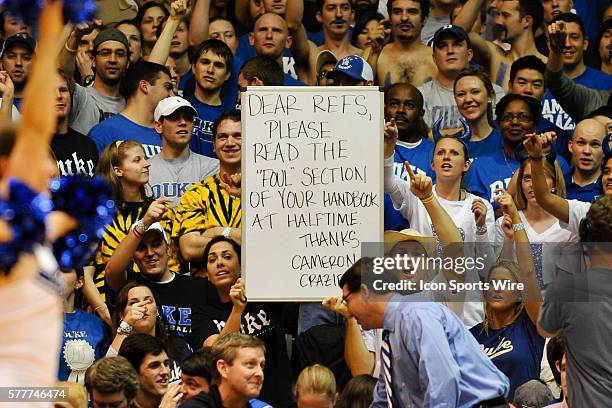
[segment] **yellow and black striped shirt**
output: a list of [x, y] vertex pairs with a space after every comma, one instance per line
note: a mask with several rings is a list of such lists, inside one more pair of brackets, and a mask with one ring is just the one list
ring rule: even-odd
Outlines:
[[[143, 202], [135, 202], [125, 203], [118, 208], [112, 223], [106, 226], [103, 236], [98, 248], [95, 261], [96, 271], [94, 277], [94, 282], [106, 302], [106, 290], [104, 278], [104, 269], [116, 249], [129, 232], [133, 224], [143, 217], [153, 200], [148, 200]], [[178, 249], [172, 240], [170, 239], [175, 218], [175, 212], [169, 206], [160, 221], [164, 229], [168, 238], [171, 251], [168, 262], [169, 269], [175, 272], [181, 272], [181, 264]], [[132, 263], [129, 268], [138, 273], [138, 267]]]
[[182, 196], [178, 207], [176, 211], [176, 217], [172, 237], [178, 240], [181, 236], [194, 231], [202, 232], [213, 227], [232, 227], [239, 228], [241, 225], [241, 203], [240, 198], [229, 195], [221, 186], [220, 182], [219, 173], [191, 186]]

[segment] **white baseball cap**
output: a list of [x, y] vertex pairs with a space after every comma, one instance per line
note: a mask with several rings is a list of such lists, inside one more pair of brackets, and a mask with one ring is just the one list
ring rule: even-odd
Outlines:
[[[168, 242], [166, 234], [164, 229], [160, 223], [159, 222], [155, 222], [150, 225], [145, 232], [145, 234], [151, 231], [158, 232], [156, 233], [160, 234], [166, 243]], [[132, 230], [136, 227], [137, 223], [135, 223], [131, 226], [130, 230]]]
[[157, 105], [154, 112], [154, 120], [159, 121], [161, 117], [169, 116], [173, 113], [178, 109], [182, 107], [186, 107], [191, 109], [194, 115], [198, 115], [196, 109], [186, 99], [176, 96], [172, 96], [161, 100]]

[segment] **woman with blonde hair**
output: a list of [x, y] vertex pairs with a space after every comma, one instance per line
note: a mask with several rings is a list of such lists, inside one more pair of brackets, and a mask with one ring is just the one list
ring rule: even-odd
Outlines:
[[[115, 198], [116, 212], [113, 222], [106, 226], [95, 261], [96, 267], [94, 282], [104, 297], [106, 290], [106, 285], [104, 281], [106, 267], [112, 255], [121, 242], [130, 231], [134, 224], [139, 224], [148, 212], [155, 213], [155, 219], [160, 222], [165, 231], [167, 236], [171, 236], [174, 214], [172, 208], [166, 204], [168, 200], [163, 198], [156, 200], [152, 199], [147, 189], [149, 178], [149, 165], [142, 146], [138, 141], [130, 140], [113, 142], [105, 148], [96, 167], [96, 174], [100, 175], [108, 180], [112, 187]], [[181, 268], [176, 247], [171, 244], [171, 253], [169, 261], [169, 268], [174, 272], [179, 272]], [[136, 270], [136, 266], [132, 264], [131, 269]]]
[[298, 408], [333, 408], [337, 398], [336, 383], [333, 372], [328, 368], [320, 364], [315, 364], [304, 368], [298, 377], [296, 382], [295, 391]]
[[510, 390], [508, 398], [512, 402], [515, 389], [526, 381], [539, 377], [545, 340], [537, 332], [536, 324], [541, 304], [541, 294], [535, 274], [535, 265], [526, 228], [510, 194], [501, 189], [502, 193], [496, 199], [504, 213], [500, 224], [507, 241], [515, 245], [517, 262], [501, 260], [490, 269], [485, 295], [486, 300], [484, 306], [485, 320], [469, 330], [492, 361], [510, 380]]

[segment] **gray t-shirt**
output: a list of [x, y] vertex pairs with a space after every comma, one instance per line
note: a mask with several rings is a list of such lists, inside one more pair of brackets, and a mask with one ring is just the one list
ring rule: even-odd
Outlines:
[[429, 45], [429, 43], [433, 38], [436, 31], [446, 25], [451, 24], [449, 16], [439, 17], [435, 17], [430, 15], [422, 29], [421, 34], [421, 42], [426, 45]]
[[99, 123], [122, 111], [125, 105], [125, 99], [120, 96], [116, 97], [106, 96], [101, 94], [92, 87], [83, 87], [77, 84], [73, 96], [73, 102], [72, 109], [69, 120], [69, 127], [82, 134], [87, 135], [92, 128]]
[[162, 157], [161, 153], [149, 159], [150, 167], [150, 174], [149, 183], [155, 198], [166, 197], [173, 199], [172, 207], [177, 207], [181, 197], [187, 188], [193, 184], [203, 180], [215, 174], [219, 171], [219, 161], [190, 151], [189, 150], [187, 155], [174, 159], [166, 159]]
[[609, 342], [612, 337], [612, 269], [594, 268], [584, 273], [580, 273], [554, 281], [548, 286], [545, 300], [540, 311], [539, 324], [546, 332], [553, 333], [563, 330], [566, 347], [567, 371], [567, 382], [570, 388], [569, 407], [612, 407], [612, 349]]
[[[443, 118], [441, 129], [459, 128], [462, 126], [459, 120], [460, 116], [454, 97], [453, 89], [442, 86], [439, 81], [434, 79], [425, 83], [418, 87], [422, 94], [424, 99], [424, 109], [425, 111], [424, 120], [430, 128], [439, 117]], [[495, 104], [507, 93], [500, 86], [493, 84], [495, 95]], [[496, 108], [493, 105], [493, 110]]]

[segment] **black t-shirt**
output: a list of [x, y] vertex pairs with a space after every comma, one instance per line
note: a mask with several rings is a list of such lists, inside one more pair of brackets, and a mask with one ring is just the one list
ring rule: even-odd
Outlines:
[[[264, 369], [264, 383], [259, 398], [276, 408], [294, 407], [295, 403], [291, 388], [292, 384], [292, 375], [282, 323], [282, 303], [265, 303], [248, 303], [242, 315], [241, 322], [241, 333], [257, 337], [264, 341], [266, 349], [266, 361]], [[212, 335], [220, 333], [229, 317], [233, 306], [231, 302], [222, 303], [215, 291], [207, 290], [211, 294], [206, 310], [207, 318], [203, 324], [194, 329], [193, 334], [194, 339], [201, 343]], [[213, 285], [206, 281], [207, 285], [214, 290]]]
[[57, 163], [62, 176], [78, 174], [83, 174], [93, 178], [95, 168], [98, 161], [98, 151], [95, 144], [92, 139], [68, 127], [68, 132], [65, 134], [55, 134], [51, 142], [51, 147], [57, 159]]
[[192, 332], [199, 332], [208, 320], [208, 314], [206, 310], [206, 306], [211, 296], [211, 287], [205, 279], [182, 275], [175, 273], [173, 277], [169, 282], [161, 283], [153, 282], [144, 277], [141, 273], [128, 272], [128, 281], [134, 280], [146, 284], [152, 288], [153, 293], [157, 300], [159, 309], [164, 321], [167, 333], [182, 337], [189, 342], [194, 351], [202, 347], [202, 341], [198, 341], [192, 336]]

